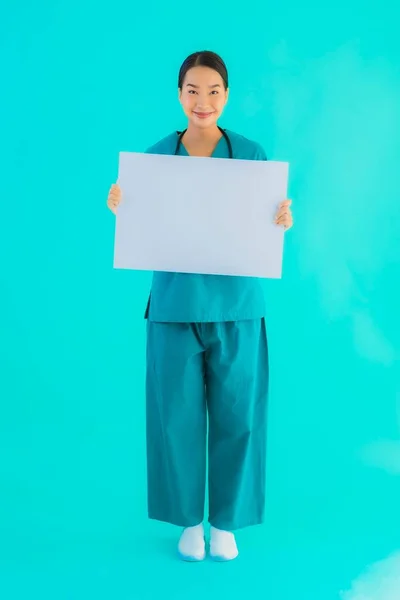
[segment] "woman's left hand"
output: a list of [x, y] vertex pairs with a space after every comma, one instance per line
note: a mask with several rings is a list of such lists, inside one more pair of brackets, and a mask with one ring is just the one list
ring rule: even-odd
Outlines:
[[292, 202], [291, 200], [284, 200], [279, 206], [275, 221], [276, 225], [283, 225], [286, 230], [290, 229], [293, 225], [293, 219], [291, 211], [290, 206]]

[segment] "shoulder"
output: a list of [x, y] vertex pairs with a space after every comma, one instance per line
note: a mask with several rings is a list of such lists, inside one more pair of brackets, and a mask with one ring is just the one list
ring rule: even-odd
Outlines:
[[261, 144], [246, 137], [233, 131], [227, 129], [225, 130], [231, 141], [234, 157], [238, 159], [251, 160], [267, 160], [267, 156], [265, 151]]
[[176, 146], [177, 140], [177, 133], [176, 131], [161, 139], [155, 143], [146, 150], [146, 153], [151, 154], [174, 154]]

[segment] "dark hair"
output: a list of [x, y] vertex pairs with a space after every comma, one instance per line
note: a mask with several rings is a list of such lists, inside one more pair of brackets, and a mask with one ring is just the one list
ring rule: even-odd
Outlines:
[[208, 67], [218, 72], [223, 80], [225, 88], [226, 90], [228, 87], [228, 75], [227, 68], [222, 58], [216, 53], [209, 51], [200, 51], [192, 54], [187, 57], [181, 66], [179, 73], [178, 84], [178, 88], [182, 89], [184, 79], [188, 71], [193, 68], [199, 66]]

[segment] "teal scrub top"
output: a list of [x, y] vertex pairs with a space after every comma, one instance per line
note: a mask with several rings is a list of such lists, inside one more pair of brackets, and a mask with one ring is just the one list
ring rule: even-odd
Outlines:
[[[161, 272], [154, 272], [151, 292], [145, 317], [154, 322], [178, 322], [183, 323], [220, 322], [259, 319], [265, 317], [265, 305], [261, 279], [246, 277]], [[234, 159], [255, 160], [267, 160], [265, 152], [259, 144], [229, 130], [225, 130], [231, 142]], [[147, 150], [148, 154], [159, 154], [174, 155], [179, 133], [174, 132]], [[229, 158], [229, 152], [226, 140], [223, 136], [219, 141], [211, 158]], [[189, 156], [185, 148], [181, 143], [178, 154], [182, 156]]]

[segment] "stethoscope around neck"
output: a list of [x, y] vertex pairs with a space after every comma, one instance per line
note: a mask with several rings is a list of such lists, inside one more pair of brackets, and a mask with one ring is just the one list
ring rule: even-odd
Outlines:
[[[219, 131], [221, 132], [225, 139], [228, 147], [229, 157], [231, 160], [233, 157], [233, 152], [231, 142], [228, 135], [225, 130], [218, 126]], [[179, 136], [177, 142], [175, 151], [175, 155], [177, 155], [179, 151], [180, 147], [182, 143], [182, 139], [187, 130], [185, 128], [185, 130], [181, 132], [177, 132]]]

